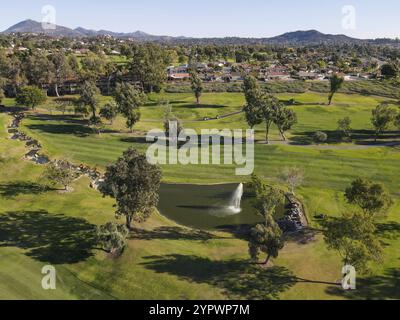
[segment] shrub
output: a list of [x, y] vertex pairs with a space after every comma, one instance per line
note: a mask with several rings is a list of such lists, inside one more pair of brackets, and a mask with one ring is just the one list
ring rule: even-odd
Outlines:
[[98, 245], [100, 245], [103, 250], [113, 255], [118, 256], [122, 253], [127, 243], [127, 239], [129, 232], [125, 225], [120, 225], [114, 222], [110, 222], [106, 224], [98, 227], [97, 226], [96, 236]]
[[328, 139], [328, 135], [325, 133], [321, 131], [317, 131], [317, 133], [316, 131], [313, 137], [314, 142], [319, 143], [323, 143], [327, 141]]

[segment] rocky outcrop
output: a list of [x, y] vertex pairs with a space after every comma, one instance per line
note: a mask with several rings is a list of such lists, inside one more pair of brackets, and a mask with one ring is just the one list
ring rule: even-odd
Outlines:
[[8, 129], [8, 133], [11, 134], [10, 139], [14, 140], [18, 140], [24, 142], [28, 150], [24, 157], [24, 159], [34, 162], [37, 164], [46, 164], [50, 162], [49, 158], [41, 153], [41, 146], [39, 142], [19, 130], [20, 124], [25, 117], [24, 113], [12, 113], [13, 119]]
[[[21, 122], [25, 117], [24, 113], [17, 112], [10, 115], [14, 118], [8, 128], [8, 132], [10, 135], [10, 139], [25, 142], [25, 145], [28, 151], [24, 156], [25, 160], [31, 161], [39, 165], [43, 165], [47, 164], [51, 162], [50, 158], [45, 155], [41, 153], [42, 147], [39, 141], [35, 140], [19, 130]], [[91, 180], [90, 187], [98, 191], [100, 187], [104, 180], [101, 174], [97, 169], [93, 169], [89, 167], [82, 164], [79, 166], [73, 165], [75, 164], [68, 163], [68, 167], [72, 169], [78, 178], [83, 176], [87, 176]], [[55, 159], [53, 163], [57, 164], [58, 163]]]
[[280, 228], [285, 232], [296, 232], [302, 230], [308, 226], [308, 222], [302, 204], [294, 195], [290, 194], [286, 194], [287, 204], [285, 210], [285, 216], [278, 221]]

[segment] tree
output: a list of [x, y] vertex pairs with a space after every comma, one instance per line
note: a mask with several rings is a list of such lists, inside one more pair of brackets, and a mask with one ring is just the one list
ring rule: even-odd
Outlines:
[[112, 125], [114, 120], [117, 116], [118, 113], [117, 106], [115, 102], [112, 102], [108, 103], [100, 109], [99, 116], [109, 121], [110, 123], [110, 125]]
[[37, 87], [33, 86], [28, 86], [21, 88], [17, 94], [16, 99], [16, 103], [21, 106], [26, 106], [30, 107], [34, 110], [38, 105], [45, 102], [46, 100], [46, 95], [43, 90]]
[[98, 96], [100, 93], [99, 89], [97, 87], [94, 82], [85, 81], [82, 86], [81, 91], [80, 97], [77, 103], [80, 105], [84, 106], [89, 108], [92, 114], [92, 118], [96, 118], [96, 114], [97, 108], [99, 103]]
[[274, 122], [278, 128], [278, 129], [283, 140], [283, 141], [287, 141], [286, 140], [285, 132], [291, 129], [297, 122], [297, 117], [296, 113], [292, 110], [283, 106], [282, 104], [276, 104], [275, 107]]
[[105, 251], [115, 256], [119, 256], [123, 251], [127, 244], [127, 238], [129, 234], [129, 230], [127, 229], [125, 225], [119, 225], [113, 222], [107, 223], [107, 224], [97, 227], [96, 234], [97, 242], [101, 247]]
[[[245, 114], [248, 125], [252, 128], [255, 126], [265, 122], [266, 128], [266, 142], [269, 143], [269, 133], [270, 127], [275, 120], [276, 114], [276, 110], [281, 107], [278, 99], [275, 98], [262, 92], [258, 84], [256, 79], [252, 76], [246, 76], [244, 80], [243, 89], [245, 96], [246, 101], [246, 105], [243, 110]], [[283, 122], [281, 128], [284, 128]]]
[[76, 102], [76, 98], [64, 97], [60, 98], [54, 99], [55, 105], [55, 109], [60, 112], [64, 115], [67, 111], [70, 111]]
[[281, 179], [288, 185], [292, 194], [295, 195], [295, 189], [303, 183], [304, 179], [304, 172], [302, 169], [295, 167], [287, 167], [286, 169], [285, 167], [281, 175]]
[[54, 78], [54, 67], [52, 63], [43, 53], [35, 52], [27, 59], [25, 66], [26, 70], [25, 72], [27, 76], [29, 83], [36, 86], [41, 87], [45, 84], [52, 83]]
[[104, 69], [107, 80], [107, 95], [110, 95], [111, 93], [111, 83], [113, 79], [115, 79], [116, 76], [118, 72], [118, 65], [114, 62], [109, 62], [106, 64]]
[[74, 103], [74, 112], [76, 115], [80, 115], [84, 118], [88, 116], [90, 112], [89, 111], [87, 107], [87, 106], [80, 104], [79, 100]]
[[245, 96], [246, 102], [248, 105], [254, 103], [260, 91], [260, 88], [255, 77], [251, 76], [245, 76], [243, 85], [243, 89]]
[[268, 145], [269, 141], [269, 134], [271, 126], [275, 121], [276, 117], [276, 111], [283, 107], [279, 100], [275, 97], [271, 95], [262, 95], [256, 108], [260, 111], [266, 127], [266, 142]]
[[69, 55], [67, 58], [68, 64], [72, 73], [71, 74], [71, 75], [78, 76], [80, 71], [80, 67], [79, 62], [76, 56], [74, 55]]
[[282, 191], [274, 187], [267, 185], [257, 176], [253, 174], [252, 179], [252, 186], [256, 199], [253, 205], [259, 215], [260, 215], [266, 219], [268, 216], [272, 216], [275, 214], [276, 208], [280, 205], [284, 203], [284, 195]]
[[100, 135], [102, 130], [104, 130], [104, 126], [105, 127], [100, 117], [95, 116], [95, 117], [92, 116], [89, 120], [88, 125], [89, 123], [89, 127], [91, 127], [93, 131]]
[[0, 78], [6, 79], [6, 84], [12, 88], [13, 95], [16, 95], [19, 88], [21, 86], [27, 82], [27, 80], [24, 73], [24, 69], [21, 62], [17, 56], [13, 55], [9, 57], [3, 52], [0, 52]]
[[69, 104], [65, 102], [57, 102], [55, 106], [55, 109], [60, 112], [61, 112], [64, 116], [66, 112], [67, 112]]
[[151, 44], [147, 44], [145, 45], [141, 45], [134, 48], [131, 59], [130, 70], [131, 75], [141, 83], [142, 89], [146, 92], [152, 92], [154, 91], [159, 92], [167, 79], [166, 68], [169, 62], [169, 58], [165, 51], [159, 45]]
[[391, 78], [396, 78], [398, 75], [399, 70], [398, 70], [397, 66], [393, 63], [388, 63], [381, 66], [381, 75], [386, 78], [390, 79]]
[[279, 252], [284, 246], [284, 241], [282, 237], [282, 231], [275, 221], [274, 216], [277, 206], [284, 202], [284, 197], [283, 192], [273, 187], [267, 185], [257, 176], [253, 174], [251, 185], [256, 198], [254, 206], [258, 214], [264, 217], [264, 223], [256, 225], [255, 227], [251, 229], [249, 240], [249, 252], [251, 257], [254, 261], [258, 261], [259, 253], [263, 252], [267, 254], [267, 258], [263, 264], [267, 265], [271, 257], [276, 258]]
[[351, 265], [355, 267], [358, 273], [367, 273], [369, 270], [369, 264], [373, 261], [378, 262], [382, 261], [383, 250], [379, 240], [376, 235], [376, 228], [371, 218], [358, 213], [345, 213], [339, 218], [323, 221], [321, 223], [323, 230], [324, 237], [329, 249], [337, 251], [341, 257], [344, 265]]
[[50, 56], [50, 61], [51, 61], [53, 65], [54, 75], [53, 80], [54, 78], [54, 89], [57, 96], [58, 97], [60, 96], [58, 88], [61, 85], [65, 82], [72, 73], [72, 70], [64, 53], [60, 52], [57, 52]]
[[76, 177], [76, 174], [73, 169], [70, 163], [64, 160], [60, 160], [55, 162], [51, 162], [47, 167], [44, 173], [43, 178], [48, 181], [53, 185], [62, 185], [65, 191], [67, 191], [70, 185]]
[[171, 131], [175, 131], [177, 133], [177, 137], [179, 137], [180, 133], [184, 131], [184, 128], [182, 123], [172, 112], [169, 102], [165, 102], [166, 109], [164, 119], [164, 131], [167, 137], [169, 137]]
[[378, 141], [377, 140], [382, 133], [387, 130], [390, 124], [394, 119], [395, 115], [395, 111], [387, 104], [383, 103], [377, 106], [372, 112], [372, 116], [371, 121], [375, 129], [375, 141]]
[[[258, 90], [251, 92], [253, 93], [248, 92], [248, 97], [249, 101], [245, 107], [244, 110], [246, 114], [246, 118], [249, 125], [252, 127], [263, 122], [265, 123], [266, 131], [265, 135], [267, 145], [269, 142], [269, 134], [271, 126], [275, 121], [276, 117], [276, 113], [282, 106], [279, 100], [273, 96], [268, 94], [265, 94]], [[282, 123], [281, 129], [283, 129], [285, 125]]]
[[146, 220], [157, 205], [159, 200], [158, 193], [161, 181], [161, 171], [159, 167], [154, 165], [149, 164], [145, 155], [140, 154], [134, 149], [130, 147], [116, 163], [107, 167], [104, 182], [100, 188], [104, 196], [109, 196], [115, 199], [117, 209], [116, 213], [117, 217], [125, 216], [127, 229], [131, 230], [132, 222], [142, 222]]
[[0, 86], [0, 105], [5, 97], [3, 88]]
[[265, 224], [258, 224], [253, 228], [251, 229], [249, 239], [249, 253], [253, 261], [258, 261], [260, 252], [267, 254], [267, 258], [263, 263], [264, 265], [268, 265], [270, 258], [277, 258], [280, 250], [284, 247], [284, 240], [282, 236], [282, 231], [272, 216], [268, 216], [266, 220]]
[[[400, 113], [398, 113], [395, 118], [394, 120], [394, 124], [400, 131]], [[1, 94], [1, 88], [0, 90], [0, 96]], [[0, 101], [1, 103], [1, 99]]]
[[330, 106], [332, 103], [332, 101], [335, 94], [340, 90], [344, 83], [344, 78], [335, 73], [332, 76], [330, 79], [330, 91], [328, 99]]
[[105, 59], [99, 55], [91, 52], [88, 55], [83, 58], [82, 57], [81, 64], [82, 65], [81, 72], [81, 76], [84, 80], [92, 82], [96, 82], [100, 77], [102, 75], [105, 73]]
[[351, 124], [352, 122], [350, 118], [348, 117], [344, 117], [346, 118], [340, 119], [338, 121], [338, 130], [342, 132], [345, 137], [350, 137], [351, 133]]
[[246, 104], [246, 105], [243, 110], [245, 113], [246, 120], [248, 124], [252, 129], [257, 125], [261, 124], [263, 120], [260, 114], [260, 110], [258, 109], [257, 108], [255, 104]]
[[129, 129], [133, 132], [133, 127], [140, 119], [141, 113], [140, 115], [139, 106], [145, 102], [146, 96], [142, 92], [138, 90], [133, 86], [127, 83], [117, 84], [117, 86], [114, 95], [118, 110], [126, 119], [126, 124]]
[[378, 183], [375, 183], [367, 179], [359, 178], [352, 182], [350, 187], [345, 190], [345, 196], [348, 202], [352, 204], [356, 205], [361, 208], [366, 215], [372, 216], [381, 212], [386, 211], [393, 205], [393, 201], [389, 193], [383, 185]]
[[203, 84], [197, 72], [192, 70], [190, 73], [191, 88], [195, 96], [197, 104], [199, 105], [200, 103], [200, 98], [202, 94], [204, 87], [203, 89]]

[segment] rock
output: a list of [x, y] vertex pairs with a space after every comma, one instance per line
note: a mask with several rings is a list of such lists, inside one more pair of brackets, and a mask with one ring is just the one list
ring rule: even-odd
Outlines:
[[47, 164], [51, 161], [45, 156], [38, 156], [35, 161], [35, 163], [42, 165]]
[[100, 187], [101, 187], [105, 180], [103, 179], [99, 179], [92, 181], [90, 185], [90, 187], [97, 191], [98, 191]]

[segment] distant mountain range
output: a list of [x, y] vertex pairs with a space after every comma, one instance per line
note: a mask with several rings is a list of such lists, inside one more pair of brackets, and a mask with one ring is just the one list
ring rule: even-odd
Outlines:
[[103, 30], [91, 30], [80, 27], [75, 29], [62, 26], [57, 26], [53, 29], [42, 29], [42, 23], [31, 20], [25, 20], [13, 26], [2, 32], [4, 34], [22, 33], [43, 34], [54, 37], [64, 37], [79, 38], [103, 36], [111, 36], [117, 38], [124, 39], [131, 38], [137, 41], [146, 42], [192, 43], [200, 44], [205, 43], [223, 43], [227, 44], [236, 43], [249, 43], [272, 44], [310, 44], [333, 43], [348, 43], [352, 44], [359, 43], [377, 43], [381, 44], [390, 43], [399, 43], [399, 40], [387, 39], [363, 40], [349, 37], [345, 35], [339, 35], [325, 34], [315, 30], [289, 32], [275, 37], [267, 38], [241, 38], [237, 37], [215, 38], [199, 38], [181, 37], [161, 36], [151, 35], [141, 31], [137, 31], [130, 33], [122, 33]]
[[80, 38], [89, 37], [104, 36], [108, 35], [117, 38], [130, 38], [137, 39], [143, 41], [158, 41], [167, 40], [173, 37], [156, 36], [150, 35], [144, 32], [140, 31], [129, 33], [120, 33], [104, 30], [98, 30], [100, 31], [86, 29], [81, 27], [73, 29], [67, 27], [61, 26], [56, 25], [54, 29], [43, 29], [42, 23], [32, 20], [25, 20], [14, 25], [2, 32], [4, 34], [21, 33], [44, 34], [49, 36], [60, 37], [69, 37]]

